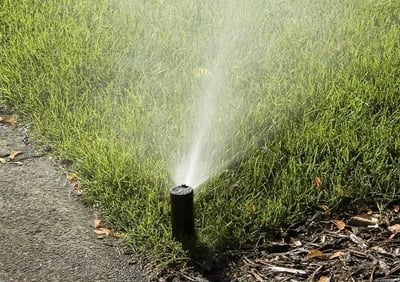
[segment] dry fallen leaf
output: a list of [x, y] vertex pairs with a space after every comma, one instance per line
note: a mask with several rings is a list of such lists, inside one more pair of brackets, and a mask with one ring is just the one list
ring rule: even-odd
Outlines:
[[103, 227], [98, 227], [100, 228], [96, 228], [94, 231], [96, 234], [101, 235], [105, 235], [107, 236], [111, 234], [111, 230], [108, 229]]
[[116, 238], [123, 238], [125, 235], [125, 233], [118, 232], [114, 232], [109, 229], [104, 227], [100, 227], [100, 220], [96, 220], [95, 218], [94, 225], [99, 225], [94, 230], [95, 233], [99, 235], [97, 239], [101, 239], [105, 237], [103, 236], [110, 236]]
[[321, 190], [322, 188], [322, 184], [323, 186], [322, 180], [318, 177], [316, 176], [314, 179], [314, 184], [317, 190]]
[[14, 160], [15, 156], [22, 153], [22, 151], [18, 151], [12, 150], [10, 153], [9, 158], [10, 160]]
[[317, 249], [313, 249], [307, 254], [307, 258], [309, 259], [313, 259], [316, 258], [325, 259], [327, 258], [325, 254], [319, 250]]
[[346, 224], [341, 220], [332, 220], [331, 222], [338, 228], [338, 232], [339, 232], [345, 228], [346, 226]]
[[73, 192], [77, 195], [82, 195], [81, 186], [80, 188], [80, 183], [76, 174], [74, 173], [73, 173], [69, 175], [68, 178], [69, 181]]
[[94, 232], [100, 236], [96, 237], [99, 239], [103, 239], [104, 237], [109, 236], [116, 238], [121, 238], [125, 236], [125, 233], [115, 232], [114, 232], [107, 228], [101, 225], [101, 220], [96, 217], [93, 221], [91, 225], [95, 228], [94, 231]]
[[328, 277], [323, 275], [319, 277], [318, 282], [329, 282], [330, 281], [330, 277]]
[[346, 254], [347, 253], [345, 253], [341, 251], [338, 251], [334, 253], [328, 258], [331, 260], [335, 258], [337, 258]]
[[68, 179], [72, 184], [72, 182], [76, 182], [78, 179], [76, 174], [75, 173], [71, 173], [68, 177]]
[[395, 224], [391, 226], [390, 225], [389, 229], [392, 233], [389, 238], [389, 239], [393, 239], [397, 234], [400, 234], [400, 224]]
[[11, 116], [7, 118], [5, 118], [1, 117], [0, 120], [0, 122], [5, 124], [8, 125], [13, 125], [17, 122], [16, 117], [17, 116]]
[[0, 163], [4, 164], [5, 163], [7, 162], [4, 158], [0, 158]]
[[95, 218], [93, 222], [93, 227], [98, 228], [102, 225], [100, 225], [101, 220], [96, 218]]

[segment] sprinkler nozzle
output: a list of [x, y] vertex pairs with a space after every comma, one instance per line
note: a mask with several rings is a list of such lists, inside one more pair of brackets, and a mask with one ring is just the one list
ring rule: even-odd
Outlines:
[[193, 192], [193, 188], [184, 184], [175, 187], [170, 190], [171, 207], [171, 211], [172, 233], [174, 239], [181, 242], [187, 241], [187, 240], [192, 238], [195, 234], [194, 221], [194, 215]]

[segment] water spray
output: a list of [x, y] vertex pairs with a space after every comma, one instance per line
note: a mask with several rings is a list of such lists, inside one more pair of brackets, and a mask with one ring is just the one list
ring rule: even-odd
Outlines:
[[175, 187], [170, 190], [171, 212], [172, 230], [173, 238], [180, 242], [184, 242], [193, 238], [195, 234], [194, 221], [194, 208], [193, 199], [194, 197], [193, 188], [184, 184]]

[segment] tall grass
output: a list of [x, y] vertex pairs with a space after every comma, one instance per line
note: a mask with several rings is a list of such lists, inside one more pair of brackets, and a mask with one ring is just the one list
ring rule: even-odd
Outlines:
[[[200, 188], [195, 199], [197, 230], [201, 241], [213, 248], [237, 248], [244, 242], [255, 242], [272, 228], [284, 226], [302, 218], [308, 212], [316, 211], [321, 203], [339, 211], [345, 202], [356, 206], [374, 199], [382, 201], [398, 196], [400, 179], [400, 50], [400, 2], [392, 0], [320, 1], [308, 0], [301, 4], [291, 1], [252, 1], [257, 13], [252, 23], [258, 25], [258, 34], [240, 45], [227, 75], [230, 86], [248, 104], [236, 124], [229, 148], [237, 157], [220, 175], [216, 175]], [[194, 69], [203, 67], [214, 57], [209, 45], [221, 20], [221, 2], [207, 1], [138, 1], [134, 3], [108, 0], [92, 1], [22, 1], [1, 0], [0, 8], [0, 105], [20, 115], [23, 122], [29, 123], [36, 138], [52, 148], [58, 157], [74, 161], [71, 170], [77, 171], [83, 183], [85, 202], [101, 209], [105, 221], [116, 229], [128, 233], [126, 240], [134, 249], [155, 259], [164, 266], [186, 257], [180, 245], [171, 240], [168, 194], [171, 183], [165, 152], [177, 152], [185, 145], [183, 128], [188, 128], [193, 121], [193, 104], [202, 80], [192, 74]], [[240, 58], [241, 50], [254, 50], [254, 56]], [[313, 183], [316, 176], [322, 180], [322, 187], [318, 190]]]

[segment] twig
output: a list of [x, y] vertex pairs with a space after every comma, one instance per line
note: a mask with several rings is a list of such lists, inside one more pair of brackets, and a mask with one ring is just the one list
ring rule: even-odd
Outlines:
[[9, 161], [4, 164], [12, 164], [19, 165], [23, 165], [23, 163], [18, 161]]
[[290, 268], [276, 266], [270, 265], [269, 267], [271, 271], [279, 272], [283, 272], [288, 273], [299, 275], [307, 275], [307, 272], [302, 270]]
[[366, 249], [368, 246], [363, 239], [359, 237], [352, 233], [350, 235], [351, 242], [352, 241], [359, 245], [362, 249]]
[[319, 273], [324, 266], [325, 265], [322, 265], [318, 267], [308, 279], [308, 281], [314, 281], [315, 276]]
[[243, 262], [244, 260], [245, 264], [250, 265], [254, 267], [260, 266], [258, 265], [257, 264], [246, 257], [243, 257]]
[[396, 273], [400, 270], [400, 264], [398, 265], [392, 269], [389, 273], [389, 275], [392, 275]]
[[257, 281], [263, 282], [268, 280], [267, 278], [263, 276], [259, 273], [258, 273], [253, 267], [250, 271], [252, 275], [256, 278]]
[[376, 266], [372, 269], [369, 280], [371, 282], [373, 282], [374, 278], [374, 274], [376, 270], [377, 266]]
[[189, 281], [194, 281], [194, 282], [197, 280], [183, 273], [180, 273], [180, 275], [181, 275]]

